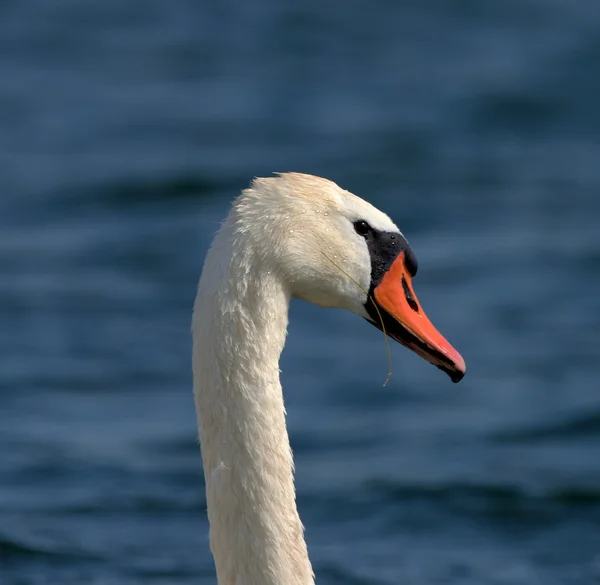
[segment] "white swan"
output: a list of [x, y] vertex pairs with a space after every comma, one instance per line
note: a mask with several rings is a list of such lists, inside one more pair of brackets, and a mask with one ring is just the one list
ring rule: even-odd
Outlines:
[[417, 301], [411, 282], [418, 264], [405, 238], [387, 215], [326, 179], [294, 173], [258, 179], [238, 197], [208, 252], [200, 280], [192, 319], [194, 391], [205, 477], [211, 546], [219, 585], [309, 585], [315, 582], [296, 506], [292, 456], [286, 427], [284, 403], [279, 377], [279, 357], [285, 342], [290, 298], [295, 296], [323, 307], [343, 307], [382, 328], [374, 303], [378, 305], [388, 335], [449, 374], [455, 383], [463, 377], [466, 368], [463, 359], [430, 323]]

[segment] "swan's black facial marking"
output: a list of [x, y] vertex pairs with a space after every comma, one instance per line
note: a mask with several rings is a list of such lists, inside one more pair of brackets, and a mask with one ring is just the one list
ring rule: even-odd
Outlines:
[[[369, 296], [373, 299], [373, 291], [381, 282], [384, 275], [390, 268], [394, 261], [400, 253], [404, 251], [404, 259], [405, 265], [411, 277], [416, 275], [418, 268], [417, 259], [404, 236], [397, 232], [384, 232], [373, 229], [365, 220], [357, 220], [354, 224], [355, 231], [365, 239], [369, 252], [371, 264], [371, 279], [369, 291]], [[412, 295], [404, 277], [403, 279], [403, 289], [408, 303], [412, 310], [419, 312], [418, 304]], [[367, 300], [365, 307], [370, 316], [374, 318], [377, 314], [371, 300]]]
[[371, 263], [371, 280], [369, 294], [372, 294], [374, 289], [381, 281], [384, 275], [389, 269], [400, 252], [404, 251], [405, 255], [405, 264], [412, 278], [416, 275], [418, 268], [417, 260], [409, 244], [402, 234], [395, 232], [382, 232], [374, 229], [366, 222], [361, 220], [354, 223], [355, 230], [360, 235], [364, 237], [368, 247]]
[[[371, 300], [374, 296], [374, 289], [380, 284], [383, 277], [399, 254], [403, 251], [405, 256], [404, 261], [407, 269], [412, 278], [416, 275], [418, 268], [418, 263], [415, 255], [407, 241], [402, 234], [395, 232], [381, 232], [370, 228], [365, 237], [369, 251], [371, 263], [371, 281], [369, 291], [369, 298], [364, 306], [367, 312], [375, 322], [379, 322], [379, 316]], [[403, 278], [403, 287], [408, 304], [415, 312], [419, 311], [418, 304], [411, 294], [409, 288]]]

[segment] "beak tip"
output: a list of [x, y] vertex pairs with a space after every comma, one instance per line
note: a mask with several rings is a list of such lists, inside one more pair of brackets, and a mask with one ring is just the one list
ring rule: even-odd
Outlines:
[[453, 383], [457, 383], [461, 381], [464, 377], [466, 373], [466, 367], [462, 367], [464, 368], [449, 369], [445, 371], [449, 376]]
[[464, 377], [466, 373], [466, 364], [464, 358], [455, 350], [451, 347], [453, 355], [452, 356], [452, 366], [448, 367], [446, 371], [453, 383], [457, 383], [461, 381]]

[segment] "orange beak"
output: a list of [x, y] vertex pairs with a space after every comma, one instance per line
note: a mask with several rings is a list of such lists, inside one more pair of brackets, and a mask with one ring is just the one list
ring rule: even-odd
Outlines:
[[[422, 310], [412, 287], [412, 279], [405, 263], [405, 253], [401, 252], [384, 275], [380, 283], [373, 291], [373, 295], [377, 304], [382, 310], [386, 331], [392, 338], [407, 347], [432, 364], [446, 372], [454, 382], [460, 381], [466, 373], [465, 361], [461, 356], [439, 332], [433, 325]], [[379, 327], [379, 323], [374, 324]]]

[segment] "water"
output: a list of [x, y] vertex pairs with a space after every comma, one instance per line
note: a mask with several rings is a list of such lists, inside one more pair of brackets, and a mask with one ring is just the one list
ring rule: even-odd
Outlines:
[[286, 169], [323, 174], [384, 208], [406, 233], [421, 263], [415, 287], [428, 314], [465, 357], [470, 371], [459, 386], [401, 347], [392, 347], [394, 375], [385, 389], [386, 359], [382, 334], [353, 316], [294, 302], [282, 374], [297, 465], [299, 504], [318, 584], [589, 585], [600, 581], [600, 227], [600, 36], [600, 10], [595, 2], [519, 1], [346, 4], [274, 2], [228, 2], [212, 7], [190, 2], [82, 2], [23, 0], [0, 6], [0, 158], [2, 182], [0, 205], [0, 581], [1, 585], [172, 584], [214, 583], [191, 390], [189, 321], [197, 278], [207, 246], [232, 197], [254, 176]]

